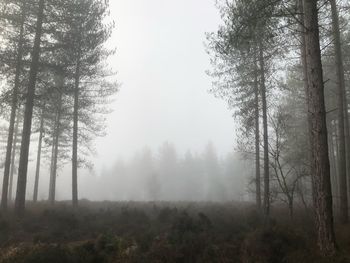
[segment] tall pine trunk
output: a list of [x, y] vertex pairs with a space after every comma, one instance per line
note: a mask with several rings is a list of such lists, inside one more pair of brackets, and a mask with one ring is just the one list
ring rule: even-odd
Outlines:
[[339, 20], [337, 8], [335, 0], [330, 0], [331, 7], [332, 13], [332, 28], [334, 39], [335, 58], [337, 82], [338, 91], [337, 95], [338, 115], [339, 142], [339, 155], [338, 160], [339, 164], [338, 173], [339, 171], [340, 197], [340, 209], [339, 213], [341, 223], [348, 223], [348, 195], [347, 184], [346, 161], [346, 151], [345, 128], [345, 117], [347, 117], [347, 113], [345, 116], [345, 107], [344, 103], [345, 93], [345, 88], [344, 67], [342, 57], [342, 52], [340, 34], [339, 24]]
[[326, 122], [326, 114], [324, 98], [324, 86], [320, 47], [317, 0], [304, 0], [305, 43], [306, 47], [307, 77], [308, 75], [308, 93], [307, 100], [311, 134], [310, 136], [311, 140], [310, 144], [312, 157], [312, 170], [313, 196], [316, 228], [318, 236], [318, 245], [321, 253], [325, 256], [335, 255], [336, 247], [334, 231], [332, 199], [330, 175], [330, 167], [328, 151], [327, 129]]
[[[303, 79], [303, 83], [305, 95], [306, 99], [308, 95], [308, 88], [309, 90], [308, 83], [307, 62], [306, 57], [306, 53], [305, 34], [304, 15], [304, 11], [303, 0], [298, 0], [298, 3], [300, 15], [299, 18], [300, 22], [299, 26], [300, 34], [300, 42], [301, 60]], [[309, 175], [313, 173], [311, 163], [312, 156], [311, 151], [311, 147], [310, 143], [312, 139], [311, 134], [312, 134], [311, 129], [311, 115], [307, 114], [306, 118], [308, 135], [309, 137], [309, 143], [307, 146], [307, 152], [308, 162], [310, 165], [309, 171]], [[305, 106], [307, 103], [307, 101], [305, 101]]]
[[24, 34], [25, 11], [25, 1], [23, 1], [22, 9], [21, 22], [19, 36], [16, 62], [15, 79], [13, 91], [12, 96], [12, 101], [10, 119], [8, 136], [7, 143], [5, 162], [4, 168], [3, 185], [2, 190], [1, 209], [6, 210], [8, 206], [9, 181], [12, 152], [13, 141], [15, 125], [16, 114], [18, 101], [18, 93], [20, 82], [20, 78], [22, 65]]
[[262, 102], [263, 122], [263, 130], [264, 152], [264, 204], [263, 202], [264, 208], [264, 212], [267, 217], [270, 213], [270, 189], [269, 166], [269, 153], [268, 146], [269, 148], [268, 141], [268, 128], [267, 105], [266, 85], [265, 72], [265, 60], [263, 50], [263, 46], [260, 42], [259, 49], [259, 58], [260, 70], [261, 98]]
[[42, 31], [42, 27], [44, 14], [44, 10], [45, 0], [40, 0], [39, 2], [35, 37], [30, 68], [28, 88], [26, 99], [24, 117], [22, 136], [20, 155], [18, 175], [17, 188], [15, 204], [15, 211], [18, 216], [24, 213], [26, 196], [27, 175], [29, 150], [31, 133], [32, 119], [34, 103], [35, 89], [39, 64], [40, 50]]
[[61, 109], [62, 103], [62, 94], [61, 91], [59, 95], [58, 106], [56, 116], [54, 131], [53, 144], [53, 152], [52, 165], [50, 181], [49, 194], [49, 201], [52, 206], [55, 203], [56, 189], [57, 165], [58, 157], [59, 142], [60, 130]]
[[259, 119], [260, 121], [259, 99], [259, 93], [258, 72], [258, 68], [256, 56], [255, 55], [254, 62], [254, 67], [255, 65], [254, 74], [254, 82], [255, 110], [255, 164], [256, 172], [255, 170], [256, 176], [255, 180], [256, 188], [256, 203], [259, 210], [261, 209], [261, 183], [260, 162], [260, 126]]
[[78, 118], [79, 100], [79, 96], [80, 74], [80, 68], [81, 64], [80, 57], [80, 51], [79, 51], [77, 60], [75, 76], [74, 99], [73, 125], [73, 138], [72, 161], [72, 203], [74, 207], [78, 206], [78, 180], [77, 176], [78, 162]]
[[38, 198], [38, 191], [40, 175], [41, 154], [42, 148], [43, 131], [44, 125], [44, 107], [43, 107], [41, 115], [39, 133], [39, 137], [37, 153], [37, 158], [36, 167], [35, 178], [33, 196], [33, 201], [34, 203], [37, 202]]

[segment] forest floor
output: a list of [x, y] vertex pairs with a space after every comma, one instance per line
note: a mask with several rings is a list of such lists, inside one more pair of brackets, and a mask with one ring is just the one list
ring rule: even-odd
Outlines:
[[151, 203], [129, 202], [97, 202], [81, 201], [80, 206], [77, 210], [73, 210], [68, 203], [60, 202], [53, 209], [43, 202], [35, 205], [28, 204], [26, 215], [22, 219], [10, 214], [0, 214], [0, 263], [66, 263], [150, 262], [201, 262], [229, 262], [258, 263], [308, 262], [350, 262], [350, 226], [336, 228], [340, 253], [333, 258], [322, 259], [317, 254], [313, 221], [311, 213], [303, 209], [297, 210], [292, 221], [288, 215], [288, 211], [283, 208], [274, 210], [268, 227], [251, 204], [227, 203], [223, 204], [213, 203]]

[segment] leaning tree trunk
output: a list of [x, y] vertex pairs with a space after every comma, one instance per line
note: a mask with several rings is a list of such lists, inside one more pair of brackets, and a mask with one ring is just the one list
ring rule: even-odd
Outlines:
[[326, 120], [326, 114], [324, 96], [324, 86], [320, 47], [317, 0], [304, 0], [304, 11], [306, 55], [308, 83], [308, 94], [307, 98], [308, 110], [308, 114], [310, 114], [311, 141], [310, 143], [312, 151], [312, 160], [313, 196], [315, 212], [315, 220], [318, 237], [318, 244], [321, 254], [325, 256], [330, 256], [335, 254], [336, 248], [334, 230], [332, 200], [330, 173], [330, 166], [328, 152], [328, 146]]
[[73, 125], [73, 135], [72, 168], [72, 203], [74, 207], [78, 206], [78, 180], [77, 176], [78, 162], [78, 120], [79, 96], [80, 74], [80, 54], [79, 52], [76, 67], [75, 78], [74, 99]]
[[267, 105], [266, 90], [265, 67], [265, 60], [264, 56], [262, 43], [260, 43], [259, 48], [259, 56], [261, 84], [261, 97], [262, 101], [263, 123], [263, 130], [264, 152], [264, 204], [263, 202], [264, 208], [265, 216], [269, 216], [270, 212], [270, 189], [269, 166], [269, 153], [268, 146], [269, 148], [268, 141], [268, 128]]
[[44, 107], [43, 107], [41, 115], [39, 133], [39, 137], [37, 153], [37, 157], [36, 168], [35, 178], [33, 196], [33, 201], [34, 203], [37, 202], [38, 198], [38, 192], [40, 173], [41, 156], [42, 146], [43, 133], [44, 123]]
[[14, 137], [12, 151], [11, 164], [10, 171], [9, 186], [9, 190], [8, 199], [11, 203], [13, 200], [13, 182], [15, 170], [15, 164], [17, 149], [18, 136], [19, 128], [20, 117], [20, 113], [18, 111], [17, 116], [17, 118], [16, 123]]
[[40, 0], [39, 3], [34, 44], [32, 54], [32, 61], [30, 67], [29, 79], [28, 88], [25, 106], [24, 118], [22, 135], [19, 165], [17, 187], [16, 197], [15, 204], [15, 210], [17, 215], [20, 215], [24, 213], [26, 196], [27, 174], [29, 149], [31, 133], [32, 119], [34, 103], [35, 89], [37, 76], [39, 65], [40, 49], [42, 32], [42, 28], [44, 13], [44, 8], [45, 0]]
[[260, 118], [259, 101], [259, 94], [258, 73], [258, 68], [256, 56], [255, 55], [254, 63], [255, 63], [254, 78], [254, 82], [255, 104], [255, 155], [255, 159], [256, 177], [255, 181], [256, 187], [256, 203], [259, 210], [261, 209], [261, 184], [260, 163], [260, 126], [259, 122]]
[[23, 3], [22, 10], [20, 30], [19, 37], [16, 62], [15, 79], [13, 91], [12, 96], [12, 101], [10, 119], [8, 136], [6, 153], [4, 169], [3, 184], [2, 190], [1, 209], [6, 211], [8, 204], [9, 178], [10, 172], [11, 160], [12, 154], [11, 154], [13, 143], [14, 132], [15, 126], [16, 113], [18, 101], [18, 91], [20, 83], [20, 77], [21, 73], [23, 52], [24, 32], [25, 13], [26, 11], [25, 4], [25, 0]]
[[338, 93], [337, 95], [338, 115], [339, 144], [339, 155], [338, 160], [339, 164], [338, 173], [339, 171], [340, 197], [340, 209], [339, 213], [341, 223], [348, 223], [348, 195], [347, 184], [346, 161], [346, 151], [345, 128], [345, 108], [348, 108], [344, 106], [345, 88], [344, 67], [343, 65], [339, 25], [339, 20], [337, 8], [335, 0], [330, 0], [331, 7], [332, 13], [332, 29], [334, 38], [335, 58]]

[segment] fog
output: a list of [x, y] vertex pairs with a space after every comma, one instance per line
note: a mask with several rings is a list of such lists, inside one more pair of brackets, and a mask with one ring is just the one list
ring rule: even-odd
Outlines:
[[114, 113], [108, 116], [108, 136], [98, 141], [97, 146], [99, 156], [97, 162], [108, 167], [119, 156], [130, 156], [145, 145], [155, 150], [165, 141], [169, 141], [175, 144], [179, 151], [183, 153], [189, 149], [196, 151], [203, 150], [208, 141], [212, 141], [221, 155], [233, 150], [235, 124], [230, 113], [223, 102], [208, 93], [211, 87], [211, 78], [204, 73], [210, 68], [209, 58], [205, 51], [205, 32], [215, 31], [220, 23], [220, 17], [213, 0], [170, 1], [154, 0], [149, 1], [137, 0], [123, 1], [111, 1], [111, 13], [116, 23], [116, 29], [110, 42], [111, 46], [117, 47], [116, 55], [111, 59], [111, 66], [118, 71], [118, 79], [121, 83], [121, 88], [113, 105]]
[[[175, 1], [153, 0], [115, 0], [110, 2], [111, 16], [116, 25], [107, 47], [116, 48], [116, 53], [108, 61], [109, 67], [118, 72], [119, 91], [113, 99], [111, 106], [113, 112], [106, 116], [107, 132], [105, 137], [97, 138], [94, 143], [95, 155], [90, 158], [94, 166], [92, 170], [79, 169], [79, 198], [94, 200], [171, 200], [216, 201], [241, 200], [249, 198], [247, 194], [248, 180], [253, 173], [253, 169], [246, 169], [250, 162], [242, 162], [242, 156], [235, 154], [235, 123], [231, 112], [224, 103], [209, 92], [212, 86], [212, 79], [205, 73], [211, 66], [205, 46], [205, 33], [215, 31], [220, 23], [220, 17], [214, 0], [183, 0]], [[67, 161], [59, 166], [57, 181], [56, 200], [71, 199], [71, 162]], [[33, 135], [28, 176], [27, 198], [31, 200], [34, 181], [37, 140], [37, 135]], [[48, 198], [49, 172], [49, 153], [42, 164], [39, 188], [39, 199], [44, 200]], [[174, 151], [173, 161], [166, 167], [162, 153], [166, 144]], [[206, 163], [209, 144], [212, 149], [213, 170]]]
[[284, 0], [73, 0], [0, 0], [0, 179], [2, 183], [0, 209], [0, 262], [102, 262], [349, 262], [350, 137], [350, 8], [349, 1]]

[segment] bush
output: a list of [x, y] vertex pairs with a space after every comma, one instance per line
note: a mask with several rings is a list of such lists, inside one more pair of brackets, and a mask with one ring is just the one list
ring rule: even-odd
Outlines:
[[281, 229], [275, 226], [276, 227], [259, 229], [247, 235], [243, 243], [242, 248], [242, 263], [276, 263], [287, 262], [287, 256], [297, 250], [301, 250], [305, 247], [305, 243], [304, 239], [300, 236], [296, 235], [296, 233], [287, 229]]

